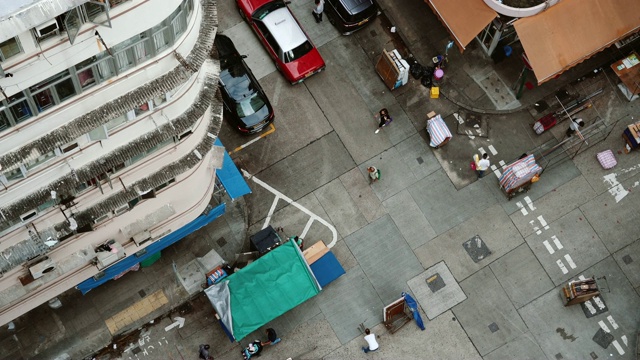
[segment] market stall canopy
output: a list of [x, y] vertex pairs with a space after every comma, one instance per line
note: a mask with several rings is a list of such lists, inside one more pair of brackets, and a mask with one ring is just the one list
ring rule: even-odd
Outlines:
[[229, 276], [219, 283], [205, 289], [205, 293], [215, 309], [227, 331], [238, 341], [272, 320], [317, 295], [321, 289], [298, 247], [292, 240], [279, 246], [240, 270]]
[[621, 39], [626, 37], [640, 29], [640, 0], [601, 0], [595, 1], [573, 0], [564, 0], [537, 15], [517, 20], [514, 26], [533, 69], [539, 84], [548, 80], [574, 66]]
[[497, 16], [497, 13], [486, 5], [482, 0], [425, 0], [450, 33], [461, 52], [465, 50], [466, 46]]

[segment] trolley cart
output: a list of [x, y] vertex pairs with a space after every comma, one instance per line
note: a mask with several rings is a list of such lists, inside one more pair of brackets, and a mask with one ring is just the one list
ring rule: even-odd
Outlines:
[[538, 178], [542, 171], [542, 168], [536, 163], [534, 155], [528, 155], [506, 166], [502, 174], [499, 179], [500, 188], [504, 191], [509, 200], [516, 194], [520, 192], [525, 192], [529, 190], [534, 178]]
[[430, 146], [434, 148], [439, 148], [447, 144], [452, 137], [452, 135], [446, 124], [443, 120], [440, 114], [433, 116], [428, 116], [432, 114], [431, 113], [426, 116], [430, 117], [427, 121], [427, 125], [426, 129], [429, 135], [430, 139]]

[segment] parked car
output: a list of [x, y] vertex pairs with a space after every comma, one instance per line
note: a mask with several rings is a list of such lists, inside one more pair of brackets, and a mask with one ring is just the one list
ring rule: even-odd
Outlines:
[[325, 63], [318, 51], [309, 39], [283, 0], [236, 0], [238, 5], [241, 16], [245, 19], [257, 35], [275, 62], [276, 66], [292, 84], [300, 83], [310, 76], [322, 71], [325, 67]]
[[349, 35], [365, 26], [373, 20], [380, 13], [374, 0], [326, 0], [325, 7], [325, 12], [330, 22], [344, 35]]
[[215, 44], [218, 51], [221, 69], [220, 76], [220, 87], [222, 94], [225, 116], [237, 130], [248, 135], [259, 132], [273, 122], [274, 116], [273, 108], [263, 90], [244, 60], [244, 56], [240, 55], [231, 40], [225, 35], [217, 34], [215, 38]]

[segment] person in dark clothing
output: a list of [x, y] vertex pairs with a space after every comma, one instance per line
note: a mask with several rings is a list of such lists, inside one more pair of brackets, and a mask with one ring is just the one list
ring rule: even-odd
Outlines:
[[213, 360], [213, 357], [209, 354], [210, 345], [206, 344], [201, 344], [199, 348], [199, 358], [205, 360]]
[[262, 343], [263, 347], [265, 345], [274, 345], [281, 341], [281, 339], [277, 337], [276, 331], [272, 328], [268, 328], [265, 332], [267, 335], [268, 341]]
[[376, 135], [382, 128], [383, 127], [389, 124], [392, 120], [387, 109], [385, 108], [384, 108], [380, 110], [378, 115], [376, 116], [379, 120], [379, 126], [377, 130], [375, 131]]

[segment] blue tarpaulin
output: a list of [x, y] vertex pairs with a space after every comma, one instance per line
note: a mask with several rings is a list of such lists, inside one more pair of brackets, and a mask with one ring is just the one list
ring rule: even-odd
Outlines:
[[181, 228], [156, 241], [145, 248], [146, 253], [140, 256], [132, 255], [103, 270], [105, 275], [97, 280], [93, 278], [88, 279], [76, 286], [83, 294], [109, 281], [118, 275], [129, 269], [160, 251], [182, 239], [193, 232], [210, 223], [224, 213], [226, 209], [226, 205], [224, 203], [211, 210], [207, 214], [203, 214]]
[[[224, 187], [227, 193], [232, 200], [247, 194], [251, 193], [251, 190], [240, 172], [231, 159], [227, 151], [224, 152], [223, 164], [222, 168], [216, 170], [216, 174]], [[223, 146], [219, 139], [216, 138], [215, 145], [219, 146]]]
[[420, 314], [418, 308], [417, 302], [408, 293], [402, 292], [402, 296], [404, 297], [406, 306], [410, 308], [412, 312], [414, 320], [415, 320], [417, 325], [421, 330], [425, 330], [424, 324]]
[[342, 275], [346, 273], [343, 268], [333, 253], [329, 251], [319, 259], [309, 266], [321, 287], [324, 287], [335, 280]]

